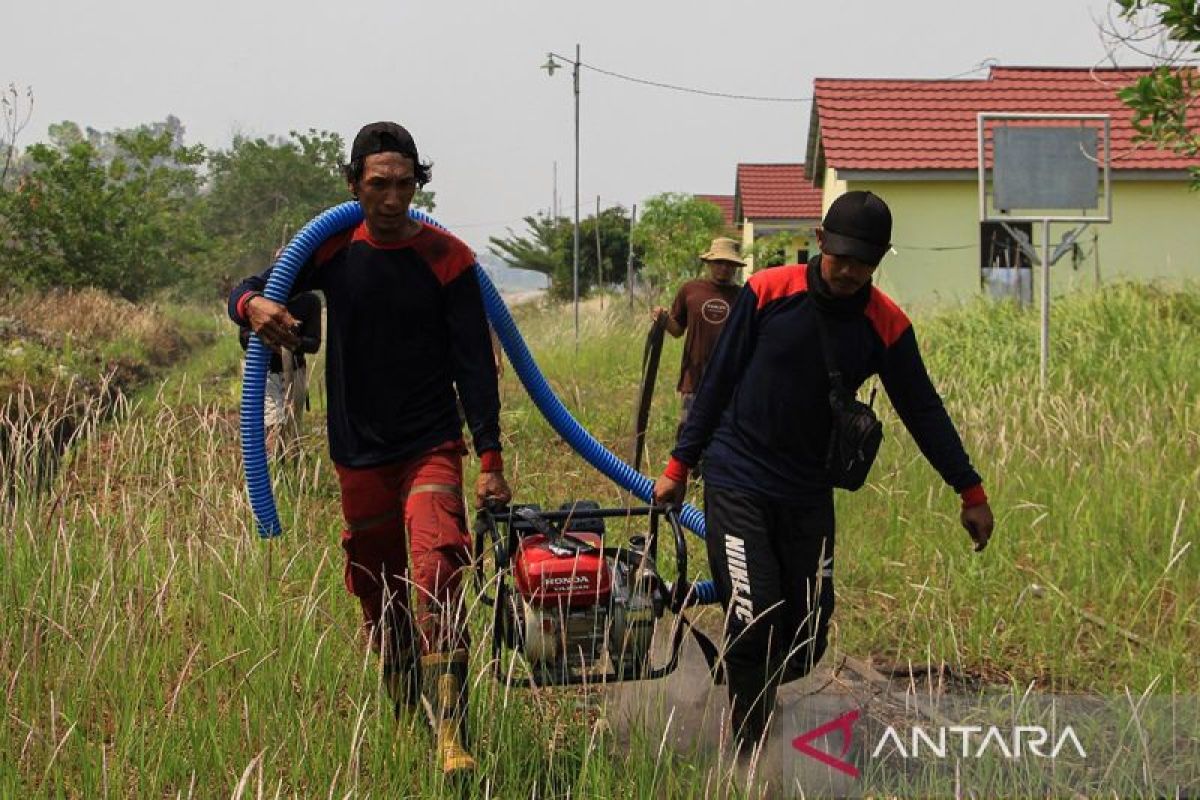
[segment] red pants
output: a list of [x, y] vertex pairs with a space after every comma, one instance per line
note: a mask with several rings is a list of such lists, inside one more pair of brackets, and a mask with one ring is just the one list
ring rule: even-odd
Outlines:
[[[348, 590], [359, 598], [373, 648], [385, 647], [385, 658], [396, 658], [414, 646], [414, 633], [418, 635], [420, 653], [439, 652], [466, 646], [466, 627], [459, 589], [463, 570], [470, 564], [470, 538], [467, 530], [462, 492], [462, 442], [448, 442], [408, 461], [369, 468], [337, 467], [345, 525], [341, 541], [346, 554], [345, 580]], [[415, 621], [410, 602], [410, 591], [415, 594]]]

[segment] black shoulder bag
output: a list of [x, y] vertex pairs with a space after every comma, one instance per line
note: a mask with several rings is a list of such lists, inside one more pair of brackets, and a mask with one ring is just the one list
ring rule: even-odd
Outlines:
[[822, 350], [831, 385], [829, 397], [832, 414], [832, 423], [825, 467], [829, 481], [835, 487], [855, 492], [864, 484], [877, 454], [883, 438], [882, 426], [872, 408], [876, 392], [872, 390], [869, 404], [862, 403], [846, 387], [836, 362], [824, 312], [817, 310], [816, 315]]

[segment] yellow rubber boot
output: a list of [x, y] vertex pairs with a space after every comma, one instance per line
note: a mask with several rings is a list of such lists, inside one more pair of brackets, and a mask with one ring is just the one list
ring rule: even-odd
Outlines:
[[467, 687], [466, 683], [467, 653], [464, 649], [447, 653], [430, 654], [422, 657], [422, 689], [430, 708], [439, 757], [444, 775], [464, 774], [473, 771], [477, 764], [467, 748], [466, 736]]

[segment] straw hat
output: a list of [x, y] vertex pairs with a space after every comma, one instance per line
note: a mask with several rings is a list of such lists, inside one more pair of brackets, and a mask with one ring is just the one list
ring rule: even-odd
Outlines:
[[725, 261], [737, 264], [740, 267], [745, 266], [745, 262], [740, 258], [740, 246], [733, 238], [719, 237], [712, 241], [708, 250], [699, 256], [702, 261]]

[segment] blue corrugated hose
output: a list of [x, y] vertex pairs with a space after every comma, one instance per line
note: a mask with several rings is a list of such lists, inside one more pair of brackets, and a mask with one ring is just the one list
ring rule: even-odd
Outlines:
[[[554, 429], [589, 463], [620, 486], [646, 502], [651, 502], [653, 485], [649, 478], [636, 472], [589, 434], [574, 418], [553, 392], [535, 363], [499, 293], [483, 269], [477, 265], [476, 269], [487, 314], [509, 359], [530, 397]], [[270, 351], [254, 334], [247, 352], [242, 394], [241, 417], [242, 446], [248, 491], [260, 536], [266, 538], [280, 535], [282, 531], [272, 490], [267, 462], [263, 418], [263, 403]], [[299, 270], [328, 238], [361, 222], [361, 208], [355, 200], [328, 209], [303, 227], [285, 248], [276, 263], [264, 292], [267, 299], [285, 303]], [[703, 537], [705, 530], [703, 514], [693, 506], [685, 504], [681, 517], [683, 525]], [[716, 601], [715, 587], [710, 580], [694, 584], [693, 590], [700, 603]], [[440, 227], [434, 219], [416, 209], [409, 212], [414, 219]]]

